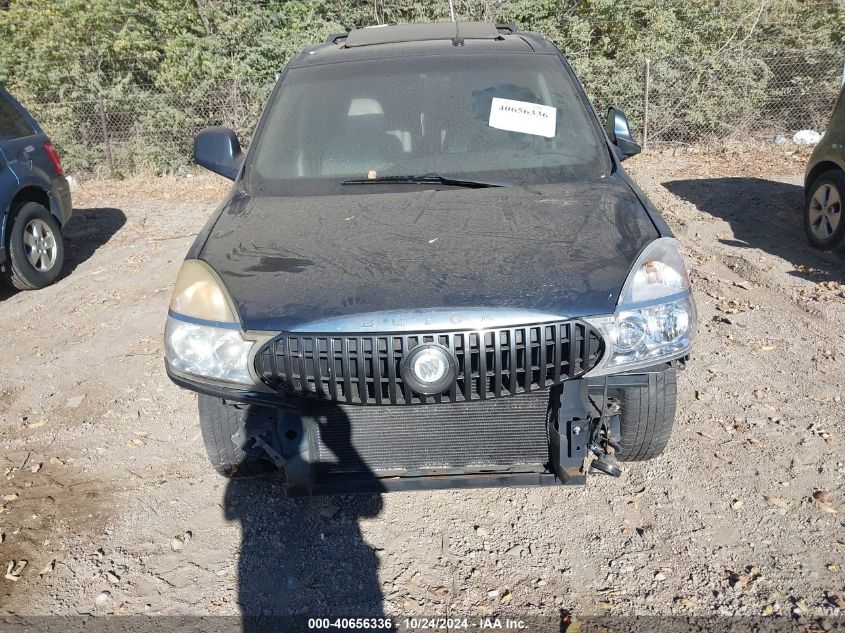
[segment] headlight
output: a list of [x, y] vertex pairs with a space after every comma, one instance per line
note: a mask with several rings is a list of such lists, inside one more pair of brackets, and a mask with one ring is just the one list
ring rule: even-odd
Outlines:
[[228, 329], [191, 323], [169, 316], [167, 322], [165, 333], [165, 346], [166, 356], [172, 369], [200, 377], [236, 383], [251, 385], [255, 382], [249, 371], [249, 355], [253, 342], [244, 340], [240, 331], [235, 329]]
[[255, 382], [249, 370], [250, 351], [256, 342], [245, 338], [234, 306], [218, 276], [206, 263], [200, 260], [187, 260], [182, 267], [176, 281], [165, 331], [165, 354], [171, 369], [200, 378], [254, 386]]
[[695, 303], [690, 290], [689, 279], [675, 240], [671, 238], [660, 238], [646, 247], [633, 267], [624, 285], [615, 314], [585, 319], [601, 331], [605, 342], [605, 352], [600, 362], [588, 375], [592, 377], [650, 366], [687, 355], [691, 349], [697, 317]]

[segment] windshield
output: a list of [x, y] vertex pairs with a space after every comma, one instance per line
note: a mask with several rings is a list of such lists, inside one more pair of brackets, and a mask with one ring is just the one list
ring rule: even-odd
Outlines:
[[392, 176], [420, 176], [432, 174], [449, 178], [536, 184], [597, 177], [606, 172], [609, 165], [600, 133], [577, 87], [559, 59], [551, 55], [472, 55], [466, 54], [337, 63], [289, 70], [268, 112], [248, 172], [249, 187], [256, 193], [299, 195], [326, 193], [359, 193], [361, 187], [343, 187], [342, 182], [355, 179], [376, 180]]

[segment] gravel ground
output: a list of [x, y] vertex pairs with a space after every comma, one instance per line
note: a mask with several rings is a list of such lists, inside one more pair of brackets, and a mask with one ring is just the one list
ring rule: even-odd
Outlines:
[[163, 372], [161, 335], [172, 283], [186, 250], [225, 189], [210, 177], [88, 184], [75, 192], [76, 216], [68, 229], [69, 273], [52, 288], [24, 294], [0, 290], [0, 469], [0, 563], [27, 560], [18, 580], [0, 579], [0, 614], [446, 614], [555, 614], [564, 608], [578, 614], [837, 615], [845, 603], [845, 554], [842, 377], [845, 366], [845, 262], [811, 251], [800, 222], [804, 154], [771, 153], [661, 154], [633, 159], [629, 168], [676, 232], [686, 253], [701, 314], [695, 361], [680, 377], [677, 427], [664, 457], [628, 466], [621, 480], [593, 476], [585, 488], [500, 489], [285, 500], [275, 481], [225, 481], [207, 466], [200, 439], [194, 395], [173, 386]]

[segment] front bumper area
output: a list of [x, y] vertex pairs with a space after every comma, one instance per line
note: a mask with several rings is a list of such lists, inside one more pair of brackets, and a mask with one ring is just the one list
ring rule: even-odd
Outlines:
[[[594, 380], [572, 379], [545, 391], [493, 400], [413, 406], [402, 405], [378, 407], [319, 402], [310, 399], [197, 383], [168, 369], [168, 375], [178, 385], [250, 410], [249, 421], [239, 432], [236, 441], [255, 450], [255, 458], [271, 459], [284, 472], [290, 496], [349, 493], [574, 484], [586, 482], [587, 455], [599, 412], [591, 402], [606, 389], [648, 385], [649, 375], [666, 370], [668, 364], [632, 374], [620, 374]], [[270, 453], [260, 446], [272, 446]]]

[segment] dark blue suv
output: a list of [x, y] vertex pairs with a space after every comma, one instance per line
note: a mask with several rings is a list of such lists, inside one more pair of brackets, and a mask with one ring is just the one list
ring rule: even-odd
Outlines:
[[69, 186], [62, 169], [58, 152], [31, 115], [0, 85], [0, 272], [3, 279], [14, 288], [22, 290], [41, 288], [54, 282], [60, 274], [64, 259], [64, 249], [61, 230], [71, 216], [72, 206]]

